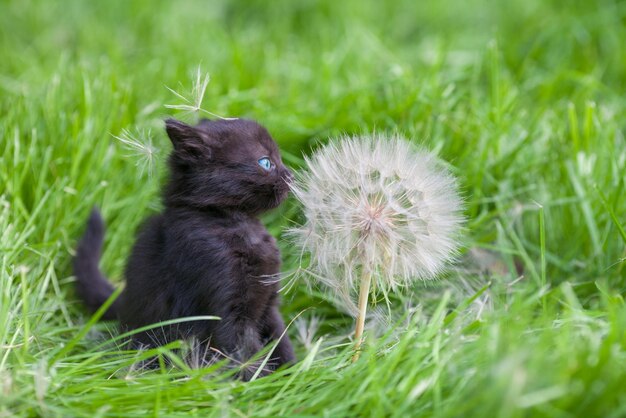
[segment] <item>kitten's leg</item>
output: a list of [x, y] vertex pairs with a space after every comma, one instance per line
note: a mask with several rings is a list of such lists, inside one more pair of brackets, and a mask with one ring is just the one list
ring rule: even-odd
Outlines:
[[[144, 351], [165, 345], [179, 339], [184, 339], [189, 337], [189, 332], [180, 330], [178, 324], [174, 327], [170, 326], [164, 326], [155, 328], [137, 333], [132, 336], [130, 345], [133, 350]], [[151, 370], [160, 368], [159, 354], [141, 361], [137, 365], [142, 369]], [[162, 359], [168, 364], [171, 364], [166, 356]], [[177, 349], [172, 350], [177, 353]]]
[[[259, 352], [263, 347], [260, 334], [254, 321], [239, 317], [234, 319], [223, 318], [219, 326], [215, 331], [213, 336], [218, 347], [221, 347], [225, 351], [224, 355], [233, 359], [243, 366], [240, 376], [244, 381], [249, 381], [257, 371], [260, 366], [258, 362], [247, 364], [253, 356]], [[258, 376], [265, 376], [272, 371], [268, 369], [263, 369]]]
[[[159, 345], [155, 337], [149, 334], [149, 332], [142, 332], [137, 334], [136, 334], [131, 337], [130, 346], [131, 349], [140, 352], [154, 348]], [[146, 371], [159, 369], [160, 365], [157, 356], [156, 356], [137, 361], [131, 367], [131, 369], [143, 370]]]
[[262, 332], [263, 336], [273, 341], [280, 339], [272, 355], [272, 359], [276, 364], [276, 368], [286, 364], [292, 364], [296, 362], [296, 359], [294, 351], [288, 335], [285, 331], [285, 325], [277, 306], [270, 306], [265, 314]]

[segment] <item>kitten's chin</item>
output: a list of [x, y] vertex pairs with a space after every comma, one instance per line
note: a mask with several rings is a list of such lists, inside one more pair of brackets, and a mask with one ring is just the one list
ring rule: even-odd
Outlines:
[[277, 191], [274, 193], [274, 197], [270, 203], [268, 209], [274, 209], [281, 205], [286, 199], [288, 195], [288, 191]]
[[256, 194], [248, 196], [248, 198], [243, 205], [239, 207], [240, 209], [255, 213], [260, 213], [274, 209], [281, 205], [288, 197], [290, 190], [287, 185], [277, 184], [279, 185], [274, 185], [270, 188]]
[[278, 188], [277, 189], [275, 193], [277, 203], [277, 207], [279, 205], [286, 200], [289, 194], [290, 190], [289, 184], [285, 184]]

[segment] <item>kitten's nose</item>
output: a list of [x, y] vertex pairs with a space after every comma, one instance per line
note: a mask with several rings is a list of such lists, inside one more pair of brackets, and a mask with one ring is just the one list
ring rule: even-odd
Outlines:
[[286, 181], [284, 182], [288, 183], [288, 184], [292, 182], [294, 177], [293, 173], [289, 169], [285, 167], [282, 174], [282, 178]]

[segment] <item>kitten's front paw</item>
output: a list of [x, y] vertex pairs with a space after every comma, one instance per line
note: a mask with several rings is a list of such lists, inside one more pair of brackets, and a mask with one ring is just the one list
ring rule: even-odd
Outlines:
[[263, 377], [271, 374], [273, 370], [266, 364], [265, 367], [262, 367], [262, 361], [260, 360], [249, 364], [242, 365], [237, 375], [241, 380], [246, 381], [250, 381], [256, 374], [258, 378], [259, 377]]

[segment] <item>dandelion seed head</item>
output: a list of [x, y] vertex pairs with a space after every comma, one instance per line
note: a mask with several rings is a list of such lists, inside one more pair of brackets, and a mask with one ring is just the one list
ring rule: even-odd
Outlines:
[[121, 142], [124, 147], [130, 152], [131, 157], [137, 158], [136, 164], [140, 169], [140, 175], [147, 171], [150, 178], [153, 173], [154, 166], [158, 156], [158, 148], [153, 145], [151, 130], [136, 130], [134, 133], [127, 129], [123, 129], [120, 135], [114, 137]]
[[316, 270], [318, 281], [332, 289], [347, 305], [350, 311], [356, 311], [352, 296], [357, 291], [360, 274], [366, 268], [373, 276], [373, 291], [385, 295], [416, 280], [434, 279], [455, 255], [459, 244], [459, 232], [462, 222], [462, 205], [455, 180], [430, 153], [416, 150], [408, 141], [398, 136], [378, 135], [364, 137], [345, 137], [322, 148], [306, 160], [308, 169], [297, 176], [292, 188], [294, 195], [302, 204], [306, 220], [305, 224], [290, 231], [295, 240], [311, 257], [310, 269]]

